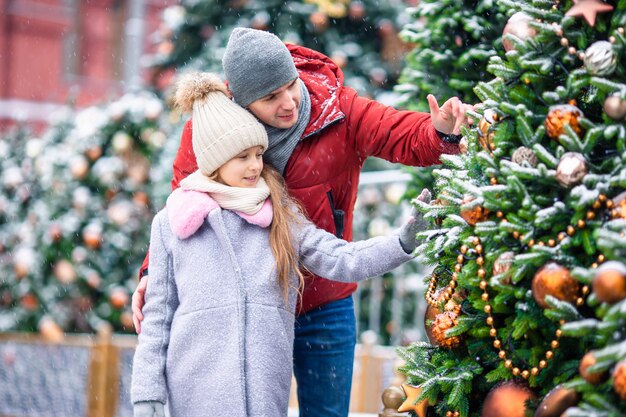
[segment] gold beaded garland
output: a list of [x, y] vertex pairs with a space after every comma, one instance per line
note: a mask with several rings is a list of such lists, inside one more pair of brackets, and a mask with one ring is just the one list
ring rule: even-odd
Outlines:
[[[480, 279], [479, 287], [483, 292], [480, 298], [486, 303], [483, 309], [487, 315], [486, 323], [490, 327], [489, 334], [493, 339], [493, 347], [498, 350], [498, 357], [504, 361], [505, 368], [509, 369], [514, 376], [520, 376], [524, 379], [528, 379], [531, 376], [537, 376], [541, 369], [547, 368], [547, 361], [553, 358], [555, 350], [559, 348], [560, 344], [559, 340], [562, 335], [562, 329], [555, 329], [555, 338], [550, 341], [550, 349], [545, 352], [545, 360], [540, 360], [537, 366], [533, 366], [528, 369], [520, 368], [514, 365], [512, 360], [508, 359], [506, 350], [503, 347], [502, 341], [498, 337], [498, 333], [497, 329], [494, 325], [494, 319], [492, 315], [492, 311], [493, 307], [489, 303], [490, 297], [488, 291], [488, 284], [486, 280]], [[478, 237], [474, 237], [472, 240], [475, 252], [481, 254], [484, 250]], [[585, 295], [589, 293], [589, 286], [583, 286], [581, 292]], [[463, 266], [464, 259], [457, 258], [457, 265]], [[598, 255], [598, 261], [606, 259], [604, 255]], [[464, 253], [468, 253], [469, 249], [465, 249]], [[584, 301], [581, 296], [578, 300]], [[559, 321], [562, 326], [564, 321]], [[477, 273], [480, 275], [481, 268]], [[484, 273], [481, 278], [484, 278]]]

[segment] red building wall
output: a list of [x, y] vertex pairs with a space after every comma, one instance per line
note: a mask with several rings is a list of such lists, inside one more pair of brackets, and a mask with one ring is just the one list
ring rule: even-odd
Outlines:
[[[126, 25], [132, 0], [0, 0], [0, 124], [6, 125], [10, 119], [21, 118], [37, 123], [44, 122], [47, 114], [57, 106], [72, 102], [79, 106], [93, 104], [121, 94], [123, 90], [125, 44], [128, 40]], [[141, 51], [135, 52], [140, 55], [150, 51], [149, 36], [158, 27], [161, 11], [176, 0], [141, 0], [144, 11], [144, 27]]]

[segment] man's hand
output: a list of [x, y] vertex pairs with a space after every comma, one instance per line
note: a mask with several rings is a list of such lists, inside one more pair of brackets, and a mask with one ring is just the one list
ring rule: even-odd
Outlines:
[[456, 96], [449, 99], [440, 107], [439, 106], [436, 98], [430, 93], [427, 98], [430, 109], [432, 123], [436, 130], [444, 134], [452, 134], [456, 135], [460, 134], [460, 127], [463, 125], [467, 125], [471, 124], [471, 121], [465, 114], [467, 110], [473, 109], [472, 105], [462, 103]]
[[143, 320], [143, 315], [141, 311], [144, 305], [145, 294], [148, 282], [148, 275], [141, 278], [137, 287], [135, 291], [132, 296], [132, 301], [133, 321], [136, 332], [138, 335], [141, 331], [141, 320]]

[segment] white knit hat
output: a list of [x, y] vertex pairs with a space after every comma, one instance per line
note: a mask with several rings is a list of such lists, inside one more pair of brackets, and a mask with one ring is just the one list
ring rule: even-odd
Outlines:
[[232, 101], [227, 95], [227, 87], [216, 74], [208, 73], [189, 73], [184, 75], [177, 84], [175, 103], [184, 111], [192, 111], [192, 144], [198, 167], [203, 174], [210, 175], [225, 163], [243, 151], [252, 147], [261, 145], [266, 150], [268, 146], [268, 138], [265, 128], [252, 114]]

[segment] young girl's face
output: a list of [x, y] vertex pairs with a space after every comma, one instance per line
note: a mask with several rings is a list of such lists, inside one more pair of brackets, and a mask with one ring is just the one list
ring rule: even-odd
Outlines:
[[261, 172], [263, 168], [263, 159], [262, 161], [263, 150], [263, 146], [255, 146], [247, 149], [225, 163], [217, 171], [217, 180], [226, 185], [234, 187], [250, 188], [255, 187], [260, 177]]

